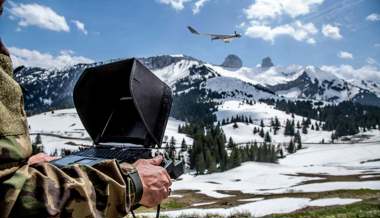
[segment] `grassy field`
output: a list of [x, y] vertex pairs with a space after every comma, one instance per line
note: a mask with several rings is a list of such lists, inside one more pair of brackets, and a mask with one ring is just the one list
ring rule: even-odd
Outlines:
[[[205, 195], [200, 194], [193, 190], [184, 190], [174, 193], [183, 196], [180, 198], [170, 198], [162, 204], [162, 211], [177, 210], [183, 208], [225, 208], [247, 203], [250, 201], [238, 201], [244, 199], [258, 198], [271, 199], [287, 197], [296, 198], [309, 198], [312, 200], [328, 198], [354, 198], [361, 199], [363, 201], [349, 205], [322, 207], [309, 207], [287, 214], [276, 214], [264, 217], [266, 218], [337, 218], [349, 218], [353, 217], [358, 218], [365, 218], [380, 217], [380, 191], [376, 190], [362, 189], [360, 190], [342, 190], [314, 193], [289, 193], [269, 195], [259, 195], [245, 194], [237, 191], [231, 192], [222, 191], [222, 193], [234, 194], [233, 196], [219, 199], [212, 198]], [[227, 216], [223, 216], [214, 214], [209, 214], [205, 216], [199, 216], [196, 214], [178, 216], [177, 218], [224, 218], [238, 218], [253, 217], [248, 213], [238, 213]], [[201, 202], [216, 202], [214, 203], [195, 207], [190, 205]], [[149, 209], [141, 208], [136, 212], [154, 212], [154, 209]], [[145, 216], [139, 216], [142, 218]]]

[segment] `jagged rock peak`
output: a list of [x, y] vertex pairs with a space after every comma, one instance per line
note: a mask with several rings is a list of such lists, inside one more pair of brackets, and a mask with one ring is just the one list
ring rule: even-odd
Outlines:
[[261, 67], [264, 68], [269, 68], [274, 66], [274, 65], [270, 57], [266, 57], [262, 60]]
[[223, 67], [234, 68], [241, 68], [243, 65], [242, 60], [236, 55], [231, 54], [227, 56], [224, 61], [222, 65]]

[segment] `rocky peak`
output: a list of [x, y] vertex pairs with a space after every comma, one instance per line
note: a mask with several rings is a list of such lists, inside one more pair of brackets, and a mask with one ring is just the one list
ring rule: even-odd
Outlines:
[[274, 65], [270, 57], [266, 57], [262, 60], [261, 67], [264, 68], [269, 68], [274, 66]]
[[243, 65], [242, 60], [236, 55], [231, 54], [227, 56], [221, 66], [231, 68], [241, 68]]

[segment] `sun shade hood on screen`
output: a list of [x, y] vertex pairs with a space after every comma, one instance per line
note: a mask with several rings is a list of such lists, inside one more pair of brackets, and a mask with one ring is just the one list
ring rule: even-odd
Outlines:
[[84, 126], [95, 144], [111, 142], [114, 143], [130, 143], [142, 145], [146, 147], [150, 147], [161, 144], [171, 108], [172, 100], [171, 89], [140, 62], [136, 58], [125, 60], [98, 66], [86, 69], [81, 76], [75, 86], [73, 95], [75, 107]]

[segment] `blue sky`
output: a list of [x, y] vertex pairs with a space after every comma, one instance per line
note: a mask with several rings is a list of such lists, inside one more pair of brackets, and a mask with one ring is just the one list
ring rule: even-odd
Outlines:
[[[378, 69], [380, 61], [380, 0], [249, 0], [112, 0], [108, 1], [94, 0], [25, 0], [11, 1], [7, 0], [5, 14], [0, 20], [0, 36], [10, 49], [16, 65], [57, 66], [79, 62], [107, 60], [114, 58], [137, 56], [149, 56], [163, 54], [186, 54], [213, 63], [221, 63], [228, 54], [235, 54], [241, 57], [245, 66], [256, 66], [264, 56], [270, 56], [277, 65], [299, 64], [304, 65], [348, 65], [357, 68], [370, 65]], [[244, 36], [240, 39], [227, 44], [217, 41], [211, 41], [207, 38], [192, 35], [186, 30], [186, 25], [191, 25], [204, 32], [221, 33], [231, 33], [236, 30]], [[196, 5], [200, 5], [199, 10], [195, 11]]]

